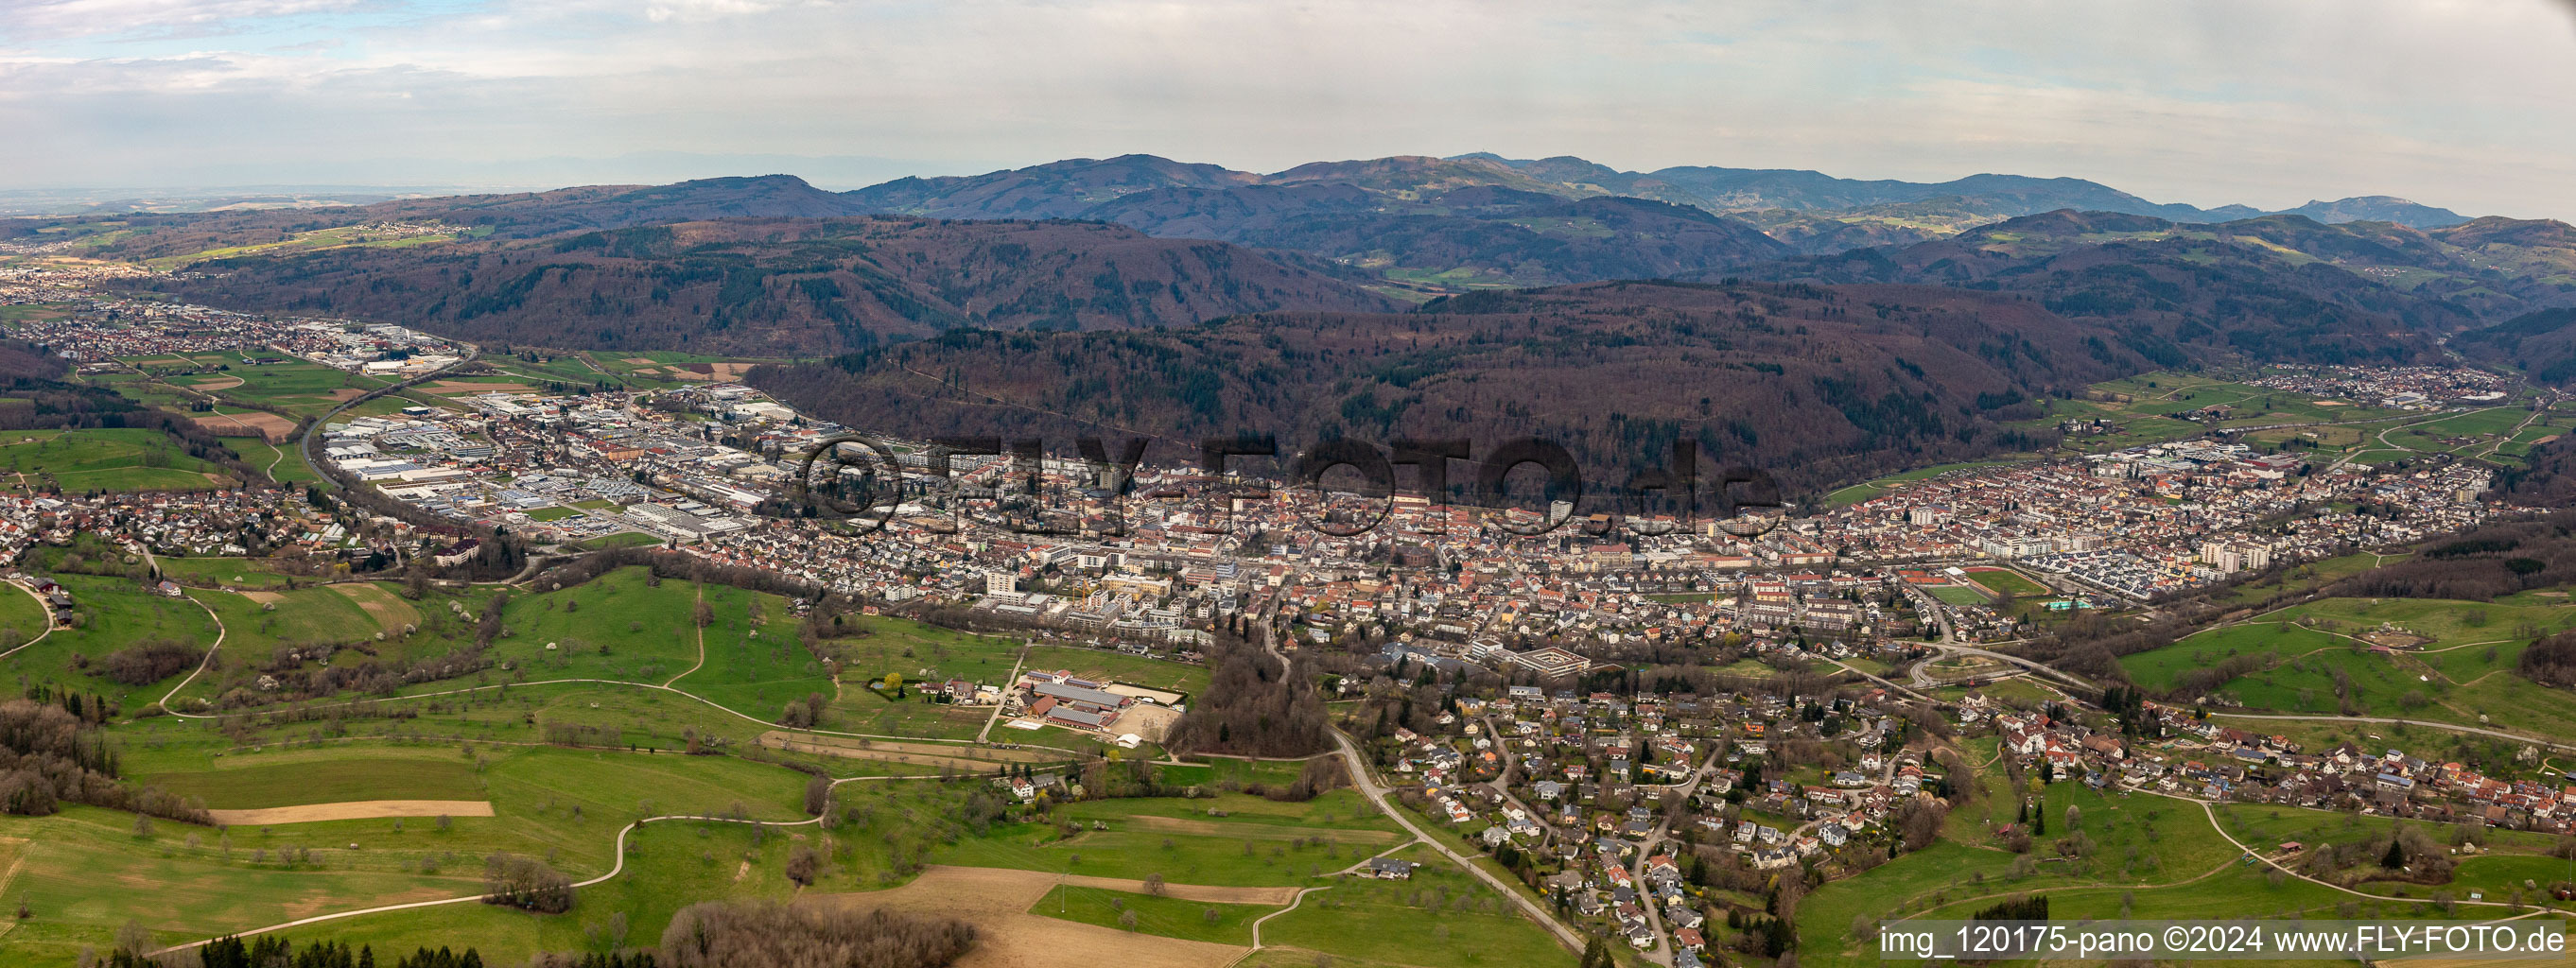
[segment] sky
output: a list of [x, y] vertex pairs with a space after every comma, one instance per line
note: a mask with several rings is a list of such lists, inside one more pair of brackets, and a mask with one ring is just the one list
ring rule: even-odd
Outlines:
[[1939, 181], [1984, 172], [2088, 178], [2160, 202], [2280, 208], [2355, 195], [2395, 195], [2468, 213], [2576, 219], [2576, 0], [2079, 0], [1612, 2], [980, 0], [508, 0], [0, 0], [0, 190], [299, 184], [557, 186], [785, 172], [837, 189], [913, 174], [965, 174], [1061, 159], [1141, 152], [1264, 172], [1317, 160], [1491, 151], [1518, 158], [1573, 154], [1629, 171], [1683, 165], [1813, 169], [1844, 177]]

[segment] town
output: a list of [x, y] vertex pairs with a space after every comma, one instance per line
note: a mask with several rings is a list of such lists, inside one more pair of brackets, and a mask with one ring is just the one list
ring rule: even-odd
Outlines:
[[[1950, 471], [1889, 484], [1872, 496], [1763, 521], [1644, 519], [1527, 539], [1489, 525], [1487, 511], [1396, 492], [1377, 527], [1349, 535], [1317, 525], [1359, 498], [1146, 461], [1126, 470], [1057, 457], [940, 454], [926, 441], [885, 440], [902, 472], [882, 528], [852, 528], [798, 514], [819, 449], [855, 431], [796, 411], [743, 383], [709, 379], [659, 390], [583, 385], [552, 392], [474, 373], [476, 348], [398, 328], [101, 299], [20, 329], [100, 374], [134, 367], [124, 360], [216, 352], [246, 368], [289, 360], [390, 380], [437, 376], [439, 391], [314, 426], [314, 450], [330, 475], [410, 510], [399, 516], [286, 488], [117, 493], [29, 492], [0, 499], [8, 558], [39, 544], [102, 551], [142, 575], [166, 557], [258, 555], [324, 576], [474, 559], [478, 534], [507, 533], [558, 550], [640, 545], [788, 578], [891, 612], [940, 615], [969, 628], [1198, 663], [1221, 630], [1261, 623], [1282, 630], [1281, 650], [1326, 656], [1338, 698], [1376, 702], [1440, 681], [1438, 716], [1354, 725], [1404, 802], [1516, 874], [1578, 923], [1685, 966], [1707, 954], [1707, 891], [1791, 867], [1850, 873], [1922, 845], [1951, 791], [1931, 737], [1988, 736], [2013, 769], [2102, 790], [2217, 802], [2284, 804], [2551, 833], [2576, 830], [2576, 793], [2534, 770], [2510, 779], [2396, 748], [2320, 748], [2215, 722], [2206, 711], [2142, 702], [2124, 720], [2090, 707], [2100, 691], [2065, 673], [1990, 658], [2056, 615], [2151, 613], [2166, 596], [2297, 563], [2409, 544], [2485, 522], [2490, 470], [2466, 460], [2398, 471], [2234, 442], [2189, 440]], [[1005, 729], [1074, 732], [1127, 748], [1165, 740], [1191, 696], [1035, 669], [1013, 679], [867, 683], [997, 710]], [[2475, 371], [2344, 369], [2267, 378], [2284, 391], [2379, 398], [2393, 406], [2475, 408], [2500, 399], [2499, 383]], [[1621, 663], [1682, 647], [1718, 650], [1719, 676], [1625, 689]], [[78, 606], [61, 585], [16, 574], [66, 624]], [[1024, 802], [1065, 778], [1009, 779]], [[468, 666], [414, 670], [412, 681], [476, 671]], [[1411, 868], [1386, 862], [1364, 873], [1401, 880]]]

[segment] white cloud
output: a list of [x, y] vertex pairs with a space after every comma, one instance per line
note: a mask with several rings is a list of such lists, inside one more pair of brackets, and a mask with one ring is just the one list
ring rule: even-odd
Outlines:
[[114, 35], [199, 35], [225, 32], [229, 26], [268, 19], [357, 9], [361, 0], [0, 0], [0, 36], [15, 39], [52, 39]]
[[1141, 151], [1268, 171], [1319, 158], [1493, 150], [1513, 154], [1579, 154], [1622, 168], [1709, 164], [1813, 168], [1851, 177], [1949, 178], [1984, 171], [2088, 177], [2158, 200], [2288, 206], [2316, 197], [2382, 192], [2467, 210], [2576, 216], [2576, 37], [2563, 11], [2543, 2], [2204, 0], [2134, 5], [2018, 0], [1893, 5], [1850, 2], [1655, 3], [1415, 2], [797, 2], [780, 0], [583, 0], [401, 9], [314, 0], [0, 0], [0, 125], [88, 151], [0, 161], [0, 184], [90, 180], [125, 167], [182, 174], [189, 163], [155, 149], [176, 139], [197, 156], [250, 166], [260, 158], [447, 159], [462, 164], [668, 151], [1040, 161]]

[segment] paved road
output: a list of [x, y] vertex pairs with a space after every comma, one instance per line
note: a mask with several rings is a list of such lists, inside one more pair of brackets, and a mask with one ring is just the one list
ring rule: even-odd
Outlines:
[[1581, 952], [1584, 946], [1584, 936], [1557, 920], [1553, 913], [1531, 901], [1514, 885], [1507, 883], [1422, 829], [1386, 801], [1387, 789], [1378, 783], [1368, 763], [1348, 736], [1338, 728], [1332, 728], [1332, 735], [1348, 766], [1354, 786], [1378, 809], [1414, 836], [1499, 892], [1522, 909], [1524, 913], [1553, 935], [1570, 951]]
[[[1336, 746], [1345, 762], [1353, 784], [1373, 806], [1411, 834], [1417, 841], [1427, 845], [1497, 891], [1553, 936], [1570, 951], [1580, 953], [1584, 948], [1584, 936], [1559, 921], [1552, 912], [1529, 900], [1515, 885], [1505, 882], [1425, 831], [1387, 802], [1387, 789], [1378, 782], [1370, 764], [1347, 734], [1337, 727], [1328, 726]], [[1293, 662], [1278, 650], [1266, 623], [1261, 623], [1261, 645], [1286, 673], [1293, 673]]]
[[1553, 840], [1560, 832], [1546, 820], [1546, 815], [1529, 807], [1513, 793], [1513, 779], [1520, 771], [1521, 757], [1511, 749], [1511, 744], [1493, 715], [1482, 717], [1488, 736], [1503, 759], [1504, 767], [1494, 785], [1504, 796], [1507, 804], [1522, 811]]
[[2504, 731], [2447, 723], [2396, 718], [2353, 716], [2322, 716], [2210, 712], [2212, 718], [2350, 723], [2355, 722], [2406, 725], [2475, 734], [2543, 747], [2561, 752], [2576, 752], [2576, 746]]
[[[2245, 854], [2290, 876], [2346, 894], [2375, 901], [2391, 900], [2389, 896], [2369, 894], [2304, 875], [2259, 853], [2230, 834], [2216, 817], [2211, 801], [2142, 789], [2137, 792], [2200, 804], [2215, 831]], [[2516, 905], [2509, 901], [2460, 900], [2453, 902], [2462, 905], [2512, 908]], [[2539, 905], [2546, 901], [2545, 896], [2535, 901], [2532, 911], [2501, 920], [2512, 920], [2549, 912], [2549, 908]]]
[[[1009, 676], [1003, 680], [1003, 689], [1013, 689], [1019, 679], [1028, 652], [1034, 645], [1034, 639], [1025, 640], [1015, 659], [1015, 664]], [[989, 743], [989, 735], [1006, 703], [997, 703], [987, 721], [979, 732], [976, 743]]]
[[1969, 646], [1946, 643], [1928, 643], [1939, 649], [1964, 653], [1992, 659], [2026, 667], [2036, 673], [2082, 689], [2093, 690], [2096, 686], [2083, 678], [2026, 658]]
[[36, 601], [44, 627], [37, 635], [19, 645], [0, 652], [0, 658], [4, 658], [10, 654], [38, 643], [50, 635], [54, 628], [52, 621], [53, 610], [51, 605], [31, 588], [9, 581], [10, 586], [16, 588]]
[[[1639, 840], [1636, 858], [1632, 861], [1630, 875], [1656, 941], [1653, 947], [1640, 954], [1654, 964], [1669, 965], [1672, 961], [1672, 946], [1660, 916], [1662, 905], [1646, 888], [1644, 865], [1657, 843], [1668, 835], [1672, 816], [1667, 812], [1647, 836]], [[1717, 743], [1712, 743], [1708, 755], [1685, 780], [1675, 786], [1686, 792], [1697, 787], [1717, 759]]]

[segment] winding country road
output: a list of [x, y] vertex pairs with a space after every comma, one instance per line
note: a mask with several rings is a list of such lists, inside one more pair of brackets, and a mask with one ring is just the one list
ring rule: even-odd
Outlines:
[[[1584, 936], [1558, 920], [1552, 912], [1531, 901], [1514, 885], [1506, 882], [1422, 829], [1387, 801], [1388, 789], [1378, 782], [1370, 763], [1344, 730], [1328, 724], [1331, 735], [1347, 767], [1352, 783], [1373, 806], [1411, 834], [1417, 842], [1424, 843], [1501, 894], [1570, 951], [1579, 953], [1584, 950]], [[1267, 654], [1279, 663], [1283, 676], [1293, 675], [1294, 665], [1285, 654], [1278, 650], [1265, 624], [1260, 642]]]
[[2576, 752], [2576, 746], [2509, 732], [2449, 723], [2398, 718], [2354, 716], [2226, 713], [2213, 711], [2208, 714], [2213, 718], [2245, 719], [2256, 720], [2392, 724], [2423, 727], [2449, 731], [2475, 734], [2543, 747], [2561, 752]]
[[1507, 883], [1416, 825], [1412, 820], [1386, 801], [1387, 789], [1376, 780], [1368, 764], [1348, 735], [1338, 728], [1332, 728], [1331, 733], [1349, 767], [1353, 784], [1371, 804], [1414, 836], [1415, 841], [1426, 844], [1500, 893], [1551, 934], [1570, 951], [1579, 952], [1584, 948], [1583, 936], [1556, 919], [1553, 913], [1532, 902], [1513, 885]]

